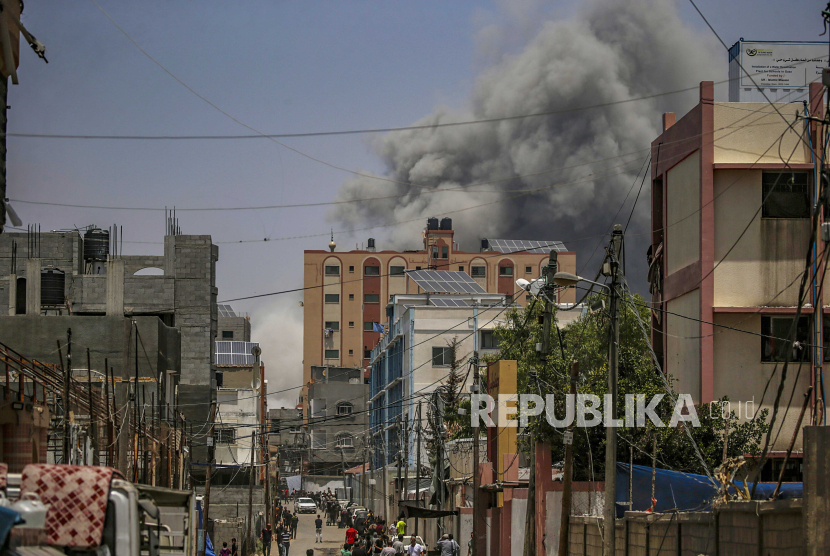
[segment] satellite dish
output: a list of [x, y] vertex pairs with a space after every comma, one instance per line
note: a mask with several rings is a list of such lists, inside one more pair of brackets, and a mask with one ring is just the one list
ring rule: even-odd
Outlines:
[[260, 379], [255, 377], [251, 382], [251, 389], [256, 390], [260, 388], [261, 384], [261, 383]]

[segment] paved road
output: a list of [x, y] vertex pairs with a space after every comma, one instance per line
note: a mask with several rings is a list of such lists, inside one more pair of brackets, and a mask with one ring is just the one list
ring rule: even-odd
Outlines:
[[[323, 543], [315, 543], [315, 514], [298, 514], [299, 524], [296, 538], [291, 541], [288, 556], [306, 556], [306, 549], [314, 549], [314, 556], [322, 556], [339, 555], [339, 549], [344, 542], [345, 534], [345, 529], [340, 529], [336, 526], [325, 526], [325, 516], [321, 514], [323, 521]], [[279, 549], [275, 541], [271, 549], [271, 556], [279, 556]]]

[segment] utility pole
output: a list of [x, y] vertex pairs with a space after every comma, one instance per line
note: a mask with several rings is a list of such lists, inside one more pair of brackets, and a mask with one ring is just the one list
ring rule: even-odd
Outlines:
[[[568, 425], [563, 441], [565, 445], [565, 456], [563, 472], [563, 489], [558, 556], [568, 556], [569, 530], [569, 521], [572, 503], [573, 459], [573, 421]], [[577, 390], [577, 382], [579, 370], [579, 362], [573, 361], [571, 366], [570, 383], [570, 392], [572, 399], [575, 399]]]
[[114, 468], [112, 455], [113, 453], [112, 423], [111, 419], [109, 397], [109, 389], [110, 383], [109, 376], [108, 359], [105, 357], [105, 371], [104, 400], [107, 431], [107, 465]]
[[265, 448], [265, 506], [266, 524], [272, 523], [272, 507], [271, 492], [270, 469], [270, 444], [268, 441], [268, 433], [266, 432], [263, 439], [263, 444]]
[[246, 532], [243, 556], [250, 556], [255, 552], [251, 549], [252, 539], [251, 533], [252, 529], [253, 511], [252, 507], [253, 501], [253, 488], [255, 480], [255, 473], [254, 458], [256, 447], [256, 431], [254, 430], [251, 434], [251, 444], [249, 462], [250, 467], [249, 478], [249, 490], [248, 511], [248, 515], [246, 527]]
[[135, 340], [134, 344], [135, 352], [134, 360], [135, 366], [135, 382], [133, 392], [134, 418], [133, 425], [134, 431], [134, 455], [133, 482], [138, 482], [139, 426], [139, 411], [138, 407], [139, 399], [139, 378], [138, 355], [138, 336], [137, 321], [133, 320], [133, 324], [135, 335]]
[[[203, 527], [205, 538], [203, 541], [202, 548], [200, 552], [201, 556], [205, 556], [206, 542], [207, 535], [212, 532], [212, 527], [210, 527], [209, 513], [210, 503], [210, 493], [212, 469], [213, 461], [215, 453], [214, 441], [216, 402], [212, 400], [209, 417], [209, 429], [207, 439], [208, 457], [204, 497]], [[193, 436], [191, 424], [191, 440]]]
[[362, 477], [362, 491], [361, 495], [363, 506], [368, 508], [367, 498], [368, 499], [368, 451], [368, 433], [364, 433], [363, 446], [364, 463]]
[[401, 468], [403, 459], [402, 456], [403, 441], [404, 437], [404, 432], [401, 426], [401, 415], [398, 415], [397, 420], [398, 445], [397, 456], [397, 467], [396, 472], [397, 478], [396, 482], [397, 498], [398, 505], [403, 498], [401, 495], [402, 489], [401, 478], [402, 470]]
[[[417, 411], [418, 415], [417, 420], [417, 431], [416, 435], [417, 446], [416, 450], [417, 450], [416, 456], [417, 460], [416, 469], [416, 493], [417, 507], [421, 506], [420, 480], [421, 472], [421, 440], [422, 426], [421, 422], [422, 416], [422, 402], [419, 400]], [[420, 520], [416, 517], [414, 532], [416, 537], [418, 534]]]
[[97, 419], [94, 415], [94, 405], [92, 389], [91, 374], [91, 366], [90, 349], [87, 347], [88, 387], [88, 396], [90, 420], [91, 443], [92, 455], [92, 463], [95, 467], [100, 465], [100, 458], [98, 440], [98, 432]]
[[[71, 328], [67, 328], [67, 348], [66, 371], [64, 377], [63, 391], [64, 405], [64, 427], [63, 450], [63, 464], [72, 464], [71, 451], [72, 453], [71, 433], [70, 410], [70, 389], [72, 369], [71, 354], [71, 339], [72, 333]], [[59, 341], [58, 346], [60, 350]]]
[[[444, 473], [445, 469], [444, 460], [444, 444], [445, 434], [443, 421], [444, 415], [444, 399], [442, 393], [438, 392], [436, 399], [436, 413], [438, 441], [437, 446], [437, 461], [439, 481], [439, 487], [437, 493], [437, 505], [439, 510], [444, 510], [444, 482], [446, 478]], [[444, 517], [438, 517], [438, 533], [439, 537], [444, 534]]]
[[610, 397], [610, 407], [603, 407], [606, 417], [605, 490], [606, 494], [604, 502], [604, 552], [604, 556], [615, 556], [616, 538], [615, 528], [616, 518], [616, 464], [617, 436], [616, 429], [613, 424], [617, 417], [616, 403], [617, 399], [617, 380], [619, 360], [619, 339], [620, 335], [619, 326], [619, 289], [621, 285], [622, 277], [621, 270], [618, 263], [621, 251], [623, 239], [622, 225], [616, 224], [612, 234], [609, 259], [611, 279], [609, 306], [611, 333], [611, 340], [609, 352], [608, 393]]
[[405, 475], [403, 487], [403, 495], [402, 499], [406, 501], [408, 500], [409, 476], [409, 415], [408, 412], [404, 414], [404, 421], [403, 438], [405, 443], [404, 446], [404, 455]]
[[[480, 493], [481, 481], [480, 464], [480, 448], [479, 419], [475, 418], [472, 423], [473, 441], [473, 550], [473, 556], [486, 556], [486, 539], [485, 504]], [[480, 377], [478, 363], [477, 336], [476, 337], [476, 347], [471, 364], [474, 365], [474, 374], [472, 394], [480, 394]], [[474, 314], [477, 314], [477, 308]]]

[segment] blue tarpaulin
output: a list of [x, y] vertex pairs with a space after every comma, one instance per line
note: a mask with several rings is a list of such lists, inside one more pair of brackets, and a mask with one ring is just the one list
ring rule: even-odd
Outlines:
[[[205, 556], [215, 556], [214, 548], [207, 532], [208, 531], [204, 531], [205, 545]], [[203, 530], [202, 509], [201, 501], [197, 500], [196, 506], [198, 514], [198, 526], [199, 530]]]
[[[704, 511], [711, 510], [711, 504], [717, 493], [718, 487], [710, 481], [708, 476], [667, 470], [657, 468], [655, 475], [655, 512], [664, 512], [673, 510], [686, 511]], [[633, 465], [633, 511], [645, 511], [651, 507], [651, 494], [652, 468], [647, 466]], [[624, 512], [628, 510], [629, 492], [629, 464], [617, 463], [616, 503], [618, 517], [623, 517]], [[783, 483], [779, 495], [779, 499], [803, 498], [803, 483]], [[755, 495], [755, 499], [762, 500], [770, 498], [776, 487], [776, 483], [759, 483]], [[743, 486], [743, 482], [735, 480], [736, 485]], [[730, 492], [735, 493], [735, 489], [730, 486]]]

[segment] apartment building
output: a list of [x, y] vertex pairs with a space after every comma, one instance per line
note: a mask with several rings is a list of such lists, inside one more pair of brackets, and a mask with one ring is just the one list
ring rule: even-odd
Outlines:
[[[364, 369], [370, 365], [371, 352], [381, 336], [374, 324], [385, 321], [384, 309], [391, 296], [397, 294], [419, 293], [417, 287], [407, 279], [405, 272], [415, 270], [445, 270], [468, 273], [486, 292], [510, 297], [513, 301], [522, 305], [526, 303], [525, 294], [517, 295], [516, 278], [538, 278], [551, 250], [557, 250], [559, 263], [564, 271], [575, 272], [576, 256], [560, 242], [539, 240], [531, 241], [495, 239], [482, 239], [480, 252], [467, 252], [460, 249], [454, 238], [451, 219], [429, 218], [423, 233], [422, 244], [411, 250], [397, 251], [377, 250], [374, 239], [369, 239], [366, 249], [339, 252], [333, 239], [328, 250], [306, 250], [304, 256], [304, 336], [303, 342], [304, 382], [311, 381], [311, 366], [359, 367]], [[562, 294], [561, 302], [574, 302], [575, 291], [569, 290]]]
[[[663, 115], [663, 133], [652, 142], [651, 247], [649, 253], [651, 291], [653, 297], [652, 340], [666, 372], [677, 379], [676, 389], [703, 404], [729, 395], [732, 409], [745, 419], [759, 409], [772, 408], [787, 347], [785, 339], [796, 310], [798, 291], [810, 239], [810, 210], [816, 199], [816, 160], [820, 155], [815, 123], [801, 119], [788, 128], [796, 113], [822, 118], [824, 111], [820, 84], [809, 84], [810, 103], [715, 103], [712, 82], [702, 82], [698, 105], [678, 120], [672, 112]], [[828, 353], [822, 348], [828, 308], [817, 288], [811, 289], [798, 326], [798, 342], [789, 371], [779, 419], [791, 399], [792, 403], [773, 451], [785, 450], [792, 437], [803, 396], [811, 383], [821, 391], [823, 363]], [[814, 388], [810, 413], [804, 419], [823, 421], [821, 396]], [[763, 478], [777, 477], [779, 461], [773, 461]], [[812, 264], [807, 270], [810, 277], [821, 270]], [[798, 460], [794, 461], [792, 478], [797, 476]], [[824, 250], [820, 238], [817, 252]], [[802, 449], [799, 437], [795, 450]], [[823, 307], [817, 314], [812, 307]]]

